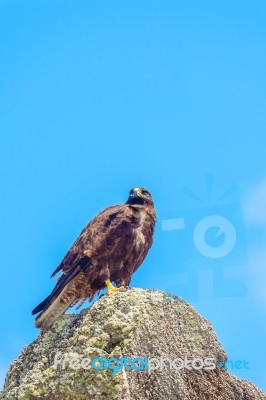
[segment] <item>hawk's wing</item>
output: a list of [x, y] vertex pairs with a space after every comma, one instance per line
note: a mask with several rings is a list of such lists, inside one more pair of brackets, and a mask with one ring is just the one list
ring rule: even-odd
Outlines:
[[[55, 270], [51, 276], [52, 277], [61, 270], [65, 275], [72, 274], [77, 269], [79, 269], [80, 264], [83, 263], [83, 269], [89, 265], [88, 254], [95, 246], [102, 235], [107, 235], [111, 233], [110, 230], [116, 226], [129, 220], [132, 213], [128, 210], [132, 207], [122, 204], [121, 205], [111, 206], [106, 208], [102, 211], [92, 220], [85, 227], [77, 239], [67, 253], [62, 261]], [[84, 252], [86, 249], [86, 255]]]

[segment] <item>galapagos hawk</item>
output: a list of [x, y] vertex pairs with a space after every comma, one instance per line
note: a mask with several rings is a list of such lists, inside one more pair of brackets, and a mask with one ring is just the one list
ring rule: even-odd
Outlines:
[[[52, 278], [58, 271], [62, 272], [51, 294], [33, 310], [32, 314], [39, 313], [36, 318], [35, 326], [39, 328], [44, 332], [70, 307], [79, 302], [83, 302], [87, 299], [91, 300], [98, 292], [107, 287], [107, 294], [123, 291], [130, 283], [132, 275], [143, 262], [152, 244], [156, 219], [156, 214], [152, 197], [148, 190], [136, 187], [130, 190], [128, 200], [123, 204], [111, 206], [104, 209], [88, 223], [51, 276]], [[113, 286], [113, 281], [117, 287]]]

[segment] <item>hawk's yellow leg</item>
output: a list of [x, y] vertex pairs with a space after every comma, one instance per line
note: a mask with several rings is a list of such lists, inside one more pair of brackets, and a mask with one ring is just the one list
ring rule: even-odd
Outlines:
[[107, 292], [108, 295], [121, 291], [125, 291], [127, 289], [123, 286], [119, 287], [118, 288], [113, 286], [110, 280], [108, 278], [105, 282], [108, 291]]

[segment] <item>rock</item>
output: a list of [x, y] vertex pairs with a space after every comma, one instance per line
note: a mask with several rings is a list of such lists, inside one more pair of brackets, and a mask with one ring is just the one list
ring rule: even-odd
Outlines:
[[[196, 312], [194, 308], [180, 298], [164, 292], [153, 290], [132, 289], [127, 291], [103, 297], [78, 315], [73, 314], [65, 315], [56, 322], [50, 331], [38, 337], [33, 343], [25, 347], [20, 356], [11, 364], [0, 399], [11, 400], [26, 400], [30, 399], [55, 400], [111, 399], [128, 400], [199, 400], [239, 400], [266, 399], [266, 395], [248, 381], [241, 380], [229, 374], [226, 369], [217, 364], [226, 362], [227, 356], [219, 343], [210, 323]], [[131, 364], [125, 362], [123, 369], [117, 360], [113, 360], [113, 369], [107, 368], [110, 358], [120, 359], [125, 356], [128, 360], [140, 357], [139, 363], [135, 359], [134, 366], [143, 370], [130, 369]], [[209, 363], [216, 363], [208, 371], [206, 358], [213, 358]], [[180, 368], [187, 358], [187, 367]], [[147, 369], [148, 363], [147, 355], [152, 369]], [[177, 359], [171, 369], [169, 363]], [[194, 368], [191, 364], [193, 358], [198, 358], [194, 361]], [[91, 368], [90, 359], [96, 368]], [[169, 357], [168, 361], [159, 357]], [[54, 364], [57, 356], [58, 365]], [[160, 361], [162, 366], [157, 370]], [[151, 360], [152, 356], [159, 360]]]

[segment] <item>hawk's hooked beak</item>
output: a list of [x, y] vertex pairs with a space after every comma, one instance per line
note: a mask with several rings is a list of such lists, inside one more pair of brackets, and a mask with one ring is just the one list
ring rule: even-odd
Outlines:
[[141, 189], [139, 188], [134, 188], [132, 191], [131, 198], [140, 198], [144, 197], [142, 195]]

